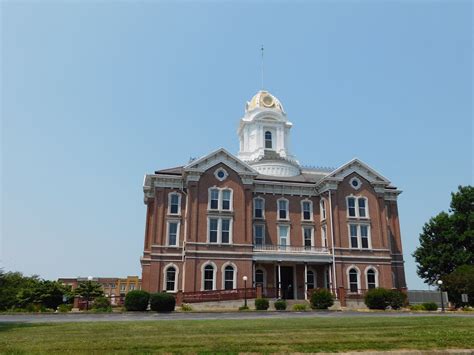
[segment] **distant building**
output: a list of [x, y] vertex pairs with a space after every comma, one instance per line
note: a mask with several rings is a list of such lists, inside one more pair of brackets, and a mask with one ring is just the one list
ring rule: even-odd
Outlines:
[[[101, 284], [104, 292], [105, 296], [110, 298], [112, 304], [118, 304], [123, 302], [123, 297], [130, 291], [137, 290], [141, 290], [141, 279], [137, 276], [127, 276], [126, 278], [108, 277], [95, 277], [91, 280]], [[75, 278], [59, 278], [57, 281], [65, 285], [71, 286], [73, 290], [77, 288], [79, 283], [82, 282], [88, 281], [88, 277], [79, 277]]]
[[[240, 142], [239, 154], [235, 156], [221, 148], [183, 166], [155, 171], [144, 178], [144, 201], [147, 206], [144, 251], [141, 261], [143, 289], [152, 292], [201, 292], [236, 289], [244, 287], [243, 275], [248, 277], [247, 286], [261, 285], [265, 296], [298, 299], [306, 298], [310, 290], [316, 288], [329, 288], [332, 292], [360, 298], [365, 290], [377, 287], [406, 288], [397, 199], [400, 191], [385, 177], [358, 159], [353, 159], [336, 169], [303, 167], [290, 152], [290, 132], [292, 124], [278, 99], [266, 91], [260, 91], [247, 104], [237, 132]], [[331, 129], [314, 132], [310, 142], [293, 141], [320, 156], [331, 147], [319, 146], [317, 135], [330, 134], [337, 145], [346, 144], [349, 155], [353, 144], [372, 144], [358, 135], [352, 141], [344, 142], [337, 138], [337, 128], [332, 122]], [[197, 131], [195, 144], [199, 144]]]

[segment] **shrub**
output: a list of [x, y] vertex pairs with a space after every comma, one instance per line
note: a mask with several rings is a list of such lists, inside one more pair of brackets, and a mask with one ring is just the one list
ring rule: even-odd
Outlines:
[[286, 310], [287, 306], [287, 302], [284, 300], [277, 300], [276, 302], [275, 300], [274, 306], [276, 310]]
[[333, 296], [329, 290], [325, 289], [318, 289], [313, 292], [313, 293], [311, 297], [311, 304], [312, 308], [317, 309], [326, 309], [330, 307], [334, 304]]
[[129, 292], [128, 292], [125, 298], [125, 302], [124, 304], [127, 311], [146, 311], [148, 306], [150, 295], [148, 292], [141, 290], [134, 290]]
[[92, 309], [96, 311], [103, 312], [111, 312], [112, 309], [110, 303], [109, 299], [103, 296], [95, 298], [95, 299], [93, 303]]
[[256, 310], [267, 310], [269, 307], [269, 302], [267, 299], [263, 298], [257, 298], [255, 301], [255, 306]]
[[404, 293], [400, 291], [396, 290], [390, 290], [389, 293], [389, 304], [391, 308], [397, 310], [401, 308], [403, 306], [407, 304], [407, 295]]
[[159, 292], [161, 293], [157, 293], [151, 294], [150, 299], [150, 308], [152, 311], [161, 312], [170, 312], [174, 311], [175, 307], [175, 302], [176, 304], [175, 298], [172, 294], [164, 292]]
[[434, 311], [438, 310], [438, 305], [434, 302], [427, 302], [422, 304], [425, 310], [430, 311]]
[[58, 306], [58, 311], [62, 313], [70, 312], [72, 309], [72, 305], [70, 304], [62, 304]]
[[184, 302], [181, 306], [181, 310], [185, 312], [188, 312], [193, 310], [193, 308], [188, 304], [184, 304]]
[[415, 311], [424, 311], [425, 309], [423, 305], [421, 304], [418, 304], [414, 305], [410, 305], [410, 310]]
[[391, 291], [383, 288], [377, 288], [369, 290], [365, 295], [364, 301], [369, 309], [374, 309], [385, 310], [390, 304], [391, 295]]
[[294, 304], [292, 308], [294, 312], [295, 311], [306, 311], [307, 309], [307, 305], [305, 304]]
[[240, 306], [238, 310], [241, 311], [245, 311], [249, 310], [249, 307], [247, 306]]

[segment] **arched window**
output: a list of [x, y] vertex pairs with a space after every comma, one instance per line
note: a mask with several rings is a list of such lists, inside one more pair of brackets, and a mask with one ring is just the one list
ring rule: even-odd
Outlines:
[[371, 268], [367, 270], [367, 287], [368, 289], [372, 289], [377, 287], [377, 274], [375, 270]]
[[214, 267], [211, 265], [206, 265], [204, 269], [204, 276], [203, 274], [204, 282], [204, 290], [213, 290], [214, 288]]
[[225, 268], [224, 273], [224, 289], [226, 290], [230, 290], [235, 288], [234, 281], [235, 280], [234, 275], [234, 270], [233, 266], [229, 265], [228, 264]]
[[349, 280], [350, 292], [357, 293], [359, 289], [359, 278], [357, 269], [353, 268], [349, 270]]
[[265, 148], [267, 149], [271, 149], [273, 148], [272, 143], [272, 133], [270, 131], [266, 131], [265, 134]]
[[174, 266], [171, 266], [166, 269], [166, 291], [170, 291], [172, 292], [176, 291], [176, 270]]
[[316, 288], [315, 287], [315, 276], [313, 271], [308, 269], [306, 277], [307, 288], [308, 290]]
[[255, 282], [256, 286], [259, 285], [263, 287], [264, 285], [264, 274], [263, 270], [259, 269], [256, 269], [255, 272]]

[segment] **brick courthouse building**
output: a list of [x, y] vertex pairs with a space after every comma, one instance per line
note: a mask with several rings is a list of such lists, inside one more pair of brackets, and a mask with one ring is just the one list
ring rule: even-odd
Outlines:
[[400, 191], [386, 178], [359, 160], [354, 159], [334, 170], [302, 167], [290, 151], [290, 131], [292, 126], [279, 100], [266, 91], [260, 91], [247, 103], [244, 117], [240, 121], [238, 131], [240, 150], [237, 157], [221, 148], [184, 166], [161, 170], [146, 175], [144, 181], [144, 201], [147, 206], [144, 251], [142, 259], [142, 288], [152, 292], [161, 291], [189, 293], [244, 288], [243, 276], [248, 276], [247, 287], [261, 286], [265, 296], [304, 299], [311, 289], [325, 287], [338, 294], [344, 293], [347, 297], [361, 295], [365, 290], [376, 287], [406, 288], [397, 202]]

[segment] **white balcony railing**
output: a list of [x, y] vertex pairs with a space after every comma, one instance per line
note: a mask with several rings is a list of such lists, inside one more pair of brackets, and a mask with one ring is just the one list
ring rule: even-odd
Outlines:
[[298, 246], [282, 245], [254, 244], [253, 250], [257, 252], [269, 252], [273, 253], [278, 252], [284, 253], [307, 254], [320, 254], [329, 255], [330, 253], [328, 248], [319, 248], [311, 246]]

